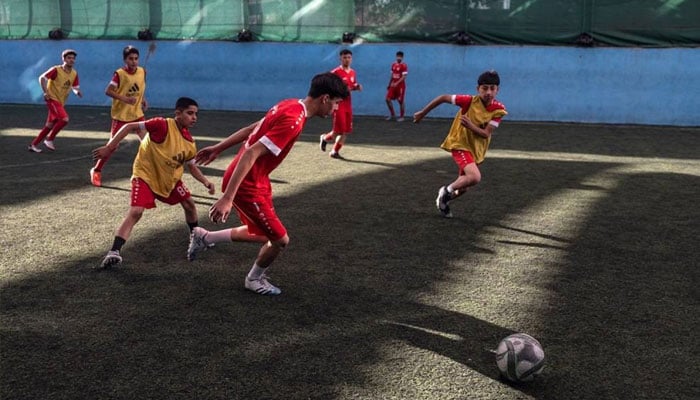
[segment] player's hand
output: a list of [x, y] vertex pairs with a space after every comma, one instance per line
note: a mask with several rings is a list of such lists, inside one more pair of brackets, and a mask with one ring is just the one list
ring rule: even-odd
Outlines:
[[362, 86], [361, 84], [357, 84], [354, 89], [357, 91], [362, 91]]
[[130, 105], [132, 105], [136, 104], [137, 100], [137, 98], [135, 97], [126, 97], [126, 100], [124, 102]]
[[426, 114], [422, 111], [417, 111], [419, 112], [414, 113], [413, 120], [414, 123], [418, 123], [423, 119]]
[[460, 123], [467, 128], [471, 130], [474, 130], [476, 126], [474, 124], [469, 118], [468, 115], [465, 114], [460, 117]]
[[196, 164], [201, 165], [207, 165], [216, 159], [219, 153], [214, 146], [209, 146], [199, 150], [195, 157]]
[[92, 157], [93, 161], [95, 161], [109, 157], [113, 151], [109, 149], [109, 147], [105, 145], [97, 148], [92, 151]]
[[210, 207], [209, 212], [209, 217], [212, 222], [217, 223], [225, 223], [229, 216], [232, 208], [232, 203], [228, 198], [223, 197], [218, 200]]
[[208, 193], [212, 195], [215, 194], [216, 191], [215, 186], [212, 182], [208, 181], [203, 185], [208, 189]]
[[144, 98], [143, 97], [141, 107], [143, 111], [147, 111], [148, 109], [148, 103], [146, 99]]

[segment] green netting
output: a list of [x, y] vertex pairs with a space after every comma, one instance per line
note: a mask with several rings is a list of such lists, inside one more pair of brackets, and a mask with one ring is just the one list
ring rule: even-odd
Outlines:
[[617, 46], [696, 46], [700, 44], [700, 0], [354, 0], [49, 0], [0, 0], [0, 39], [46, 39], [52, 30], [59, 29], [70, 39], [134, 39], [141, 30], [148, 29], [155, 39], [235, 40], [242, 29], [250, 30], [254, 40], [300, 42], [339, 42], [344, 32], [352, 32], [362, 40], [370, 42], [413, 41], [430, 42], [451, 42], [459, 39], [462, 43], [483, 44], [575, 45], [582, 34], [588, 34], [597, 44]]

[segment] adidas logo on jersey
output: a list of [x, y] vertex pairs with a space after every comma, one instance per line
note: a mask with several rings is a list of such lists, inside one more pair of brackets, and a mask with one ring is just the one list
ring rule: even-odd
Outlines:
[[130, 97], [136, 95], [140, 92], [140, 88], [139, 88], [138, 84], [135, 83], [129, 88], [127, 96], [128, 95]]

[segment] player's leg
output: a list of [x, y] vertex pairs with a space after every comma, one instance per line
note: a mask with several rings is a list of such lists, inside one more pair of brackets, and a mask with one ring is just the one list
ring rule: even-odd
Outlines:
[[[90, 177], [91, 183], [95, 186], [101, 186], [101, 172], [104, 166], [107, 162], [111, 156], [111, 154], [105, 157], [100, 159], [95, 163], [94, 167], [90, 169]], [[111, 120], [110, 137], [113, 138], [116, 133], [126, 122], [119, 121], [114, 119]]]
[[405, 96], [405, 86], [400, 88], [400, 92], [398, 98], [397, 96], [397, 100], [399, 104], [400, 110], [400, 115], [398, 121], [401, 122], [404, 120], [405, 114], [405, 100], [404, 102]]
[[69, 120], [69, 116], [66, 111], [64, 105], [56, 101], [51, 101], [50, 107], [52, 108], [52, 112], [54, 116], [54, 125], [43, 144], [51, 150], [55, 150], [55, 147], [53, 143], [58, 133], [68, 124]]
[[255, 228], [256, 220], [247, 217], [246, 212], [254, 216], [257, 211], [253, 209], [256, 205], [255, 201], [251, 200], [245, 200], [240, 198], [236, 201], [243, 206], [238, 208], [234, 203], [239, 217], [243, 224], [235, 228], [231, 228], [214, 231], [209, 231], [201, 227], [195, 227], [191, 232], [187, 253], [187, 260], [192, 261], [197, 257], [198, 253], [212, 246], [217, 243], [230, 242], [251, 242], [264, 243], [270, 240], [263, 231]]
[[108, 268], [112, 266], [120, 264], [122, 260], [120, 253], [121, 248], [128, 239], [134, 226], [138, 223], [146, 209], [156, 208], [155, 202], [156, 196], [151, 190], [149, 186], [141, 178], [134, 178], [131, 182], [131, 201], [129, 210], [116, 231], [114, 241], [112, 247], [103, 260], [99, 267], [102, 268]]
[[389, 88], [387, 90], [387, 94], [385, 100], [390, 113], [390, 114], [386, 119], [387, 121], [391, 120], [396, 117], [395, 116], [395, 112], [392, 101], [392, 97], [391, 94], [392, 90], [393, 89]]
[[448, 185], [443, 186], [439, 188], [436, 200], [436, 206], [442, 215], [447, 218], [453, 217], [449, 206], [449, 202], [462, 195], [468, 187], [478, 184], [481, 178], [480, 172], [473, 158], [471, 152], [463, 150], [453, 150], [452, 155], [453, 159], [459, 168], [459, 174], [457, 178]]
[[289, 242], [289, 237], [285, 234], [283, 237], [276, 240], [270, 240], [263, 245], [260, 250], [253, 266], [246, 277], [245, 282], [246, 289], [253, 291], [259, 294], [268, 295], [277, 295], [281, 294], [281, 290], [269, 282], [268, 278], [265, 273], [272, 263], [286, 247]]
[[28, 150], [31, 152], [41, 153], [42, 151], [38, 146], [46, 137], [50, 132], [53, 129], [55, 117], [52, 111], [51, 102], [47, 101], [47, 118], [44, 126], [37, 136], [34, 138], [28, 147]]
[[339, 108], [336, 112], [334, 120], [334, 130], [337, 134], [335, 138], [335, 142], [332, 150], [329, 154], [329, 157], [341, 159], [340, 152], [346, 141], [347, 134], [352, 131], [352, 110], [347, 108], [342, 110]]

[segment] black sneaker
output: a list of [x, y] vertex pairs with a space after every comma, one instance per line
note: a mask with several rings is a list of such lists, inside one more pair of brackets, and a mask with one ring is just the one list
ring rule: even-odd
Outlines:
[[321, 134], [320, 137], [319, 145], [322, 152], [325, 152], [326, 150], [327, 143], [324, 138], [325, 135], [323, 134]]

